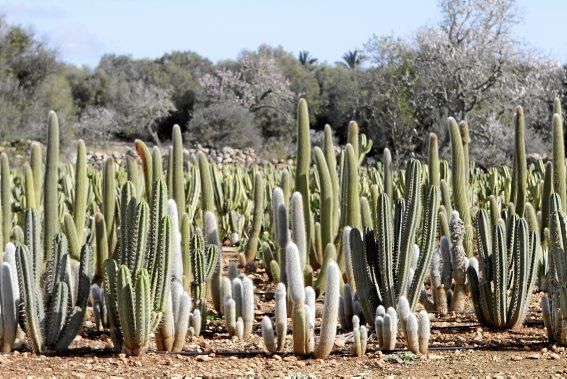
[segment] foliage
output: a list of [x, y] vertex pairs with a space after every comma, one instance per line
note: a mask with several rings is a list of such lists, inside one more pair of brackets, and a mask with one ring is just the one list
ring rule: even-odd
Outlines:
[[206, 146], [216, 146], [220, 147], [229, 146], [235, 148], [245, 148], [249, 147], [257, 149], [261, 146], [261, 140], [259, 132], [254, 121], [254, 114], [239, 104], [224, 104], [218, 103], [205, 108], [201, 108], [197, 109], [187, 127], [189, 140], [194, 143], [199, 143]]

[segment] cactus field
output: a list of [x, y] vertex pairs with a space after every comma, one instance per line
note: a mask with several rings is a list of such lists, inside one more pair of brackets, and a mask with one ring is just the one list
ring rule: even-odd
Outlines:
[[301, 98], [297, 108], [296, 149], [290, 165], [217, 163], [204, 153], [187, 154], [180, 127], [174, 125], [170, 143], [157, 147], [135, 139], [122, 163], [108, 157], [100, 168], [87, 162], [87, 148], [81, 139], [72, 145], [77, 155], [69, 161], [60, 146], [59, 124], [55, 112], [48, 113], [46, 140], [33, 142], [23, 165], [5, 152], [0, 155], [0, 355], [0, 372], [5, 375], [72, 376], [257, 376], [261, 377], [314, 376], [413, 376], [566, 375], [567, 317], [567, 184], [562, 109], [557, 99], [549, 116], [553, 152], [550, 160], [528, 160], [523, 107], [516, 107], [513, 124], [514, 150], [513, 165], [478, 168], [470, 151], [469, 124], [447, 118], [448, 147], [442, 153], [438, 136], [430, 133], [428, 156], [395, 162], [388, 148], [371, 164], [372, 141], [351, 120], [345, 145], [334, 144], [332, 127], [325, 126], [322, 146], [311, 143], [308, 104]]

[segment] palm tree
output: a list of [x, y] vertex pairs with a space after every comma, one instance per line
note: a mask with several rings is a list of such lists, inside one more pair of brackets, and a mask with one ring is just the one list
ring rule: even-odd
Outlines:
[[336, 63], [346, 67], [353, 70], [357, 69], [366, 59], [361, 50], [356, 49], [351, 51], [347, 51], [342, 57], [342, 61]]
[[317, 63], [318, 59], [312, 56], [311, 55], [308, 51], [304, 50], [303, 50], [299, 52], [298, 59], [301, 65], [308, 66], [313, 65]]

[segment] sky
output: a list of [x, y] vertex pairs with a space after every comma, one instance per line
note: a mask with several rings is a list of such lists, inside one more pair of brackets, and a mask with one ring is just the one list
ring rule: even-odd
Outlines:
[[[236, 58], [242, 49], [252, 50], [264, 43], [274, 46], [280, 45], [295, 54], [305, 49], [322, 62], [335, 63], [347, 51], [362, 47], [373, 34], [409, 37], [420, 26], [437, 24], [440, 18], [436, 0], [368, 0], [352, 1], [324, 0], [171, 0], [93, 0], [0, 0], [0, 11], [10, 24], [19, 24], [32, 30], [52, 48], [56, 49], [64, 61], [78, 65], [96, 66], [100, 57], [105, 53], [126, 54], [138, 58], [155, 58], [174, 50], [191, 50], [214, 61]], [[567, 0], [517, 0], [524, 22], [516, 28], [517, 36], [529, 45], [559, 62], [567, 62], [567, 40], [561, 30], [567, 10]]]

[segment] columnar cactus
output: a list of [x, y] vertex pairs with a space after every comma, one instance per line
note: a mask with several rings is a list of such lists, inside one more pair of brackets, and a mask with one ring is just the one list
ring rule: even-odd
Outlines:
[[420, 221], [421, 205], [421, 166], [418, 161], [410, 160], [406, 170], [406, 184], [405, 199], [400, 199], [395, 208], [395, 215], [391, 210], [389, 197], [384, 193], [380, 195], [377, 210], [376, 230], [365, 233], [364, 240], [359, 229], [353, 228], [350, 235], [353, 269], [358, 293], [365, 319], [374, 320], [374, 311], [378, 305], [392, 306], [396, 304], [399, 296], [407, 296], [412, 310], [416, 306], [426, 271], [430, 264], [437, 227], [437, 211], [439, 204], [439, 193], [436, 187], [430, 186], [427, 191], [424, 216], [421, 233], [421, 246], [415, 270], [411, 270], [411, 264], [418, 225]]
[[59, 159], [59, 129], [58, 120], [55, 112], [50, 111], [49, 115], [48, 126], [47, 149], [44, 180], [44, 221], [43, 236], [44, 246], [43, 250], [46, 260], [50, 260], [53, 252], [53, 243], [55, 236], [59, 233], [58, 200], [58, 188], [57, 184]]
[[[309, 117], [307, 103], [305, 99], [300, 99], [297, 112], [297, 154], [296, 163], [295, 186], [295, 191], [300, 192], [303, 199], [310, 199], [309, 176], [311, 160], [311, 147], [309, 125]], [[311, 211], [309, 206], [303, 207], [304, 217], [304, 221], [306, 233], [306, 245], [310, 251], [312, 242]]]
[[561, 200], [562, 210], [567, 212], [567, 170], [565, 162], [564, 133], [563, 135], [563, 120], [562, 115], [555, 113], [553, 117], [552, 138], [553, 136], [553, 184], [554, 192], [558, 194]]
[[16, 259], [15, 255], [16, 247], [11, 243], [7, 243], [3, 261], [0, 265], [0, 351], [5, 353], [12, 350], [17, 335], [19, 314], [17, 310], [20, 303], [20, 299], [16, 267]]
[[305, 301], [304, 283], [299, 252], [296, 245], [291, 241], [286, 248], [286, 269], [288, 277], [288, 287], [290, 299], [292, 303], [292, 311], [293, 343], [293, 348], [294, 354], [301, 355], [306, 353], [305, 344], [306, 323], [305, 316], [305, 309], [304, 305]]
[[285, 350], [285, 343], [287, 332], [287, 294], [285, 285], [283, 283], [279, 283], [276, 287], [275, 296], [275, 318], [277, 338], [277, 351], [281, 352]]
[[464, 311], [465, 301], [466, 296], [465, 287], [466, 275], [469, 263], [469, 260], [466, 256], [463, 245], [463, 241], [465, 234], [465, 229], [463, 221], [460, 219], [457, 211], [453, 211], [449, 228], [451, 237], [451, 251], [452, 275], [455, 280], [455, 287], [453, 293], [452, 300], [449, 304], [449, 311], [461, 312]]
[[[147, 350], [149, 343], [149, 334], [159, 326], [163, 316], [170, 312], [171, 300], [172, 240], [172, 220], [165, 212], [167, 192], [164, 181], [160, 180], [153, 183], [151, 211], [145, 201], [137, 199], [132, 192], [133, 185], [128, 182], [123, 186], [121, 227], [118, 244], [120, 248], [104, 264], [104, 284], [105, 300], [109, 314], [109, 321], [115, 349], [130, 355], [140, 355]], [[174, 338], [172, 329], [166, 326], [160, 330], [159, 336], [160, 340], [156, 342], [159, 347], [170, 349]], [[164, 322], [171, 322], [171, 319], [164, 318]]]
[[191, 292], [195, 307], [195, 308], [200, 310], [201, 314], [207, 314], [207, 308], [206, 289], [207, 283], [212, 277], [216, 268], [218, 259], [221, 259], [217, 245], [211, 244], [206, 245], [203, 236], [198, 232], [192, 236], [190, 253], [192, 262], [191, 267], [193, 271], [193, 280]]
[[546, 286], [549, 294], [543, 296], [541, 302], [545, 325], [548, 331], [549, 339], [562, 345], [567, 345], [567, 291], [564, 284], [567, 283], [567, 265], [565, 261], [565, 241], [567, 241], [567, 217], [561, 207], [561, 198], [559, 194], [552, 194], [550, 201], [550, 220], [549, 259], [550, 263]]
[[525, 132], [524, 115], [522, 107], [518, 106], [516, 109], [516, 113], [514, 118], [515, 132], [514, 166], [514, 172], [513, 177], [516, 179], [513, 188], [514, 197], [512, 201], [515, 203], [515, 213], [520, 216], [524, 216], [524, 211], [527, 195], [526, 191], [527, 183], [527, 167], [525, 141]]
[[468, 153], [464, 153], [464, 144], [459, 127], [453, 118], [449, 118], [448, 122], [451, 139], [452, 163], [452, 191], [455, 208], [459, 213], [464, 222], [465, 228], [464, 247], [468, 257], [473, 256], [473, 249], [472, 240], [473, 236], [472, 223], [470, 213], [468, 181]]
[[265, 185], [261, 173], [256, 173], [254, 181], [254, 192], [253, 196], [254, 200], [254, 207], [252, 223], [252, 229], [246, 247], [246, 261], [251, 262], [255, 259], [259, 244], [260, 244], [259, 238], [261, 230], [262, 220], [264, 213], [264, 189]]
[[31, 343], [31, 348], [34, 353], [41, 354], [52, 351], [59, 352], [65, 351], [80, 329], [86, 311], [93, 271], [93, 256], [91, 247], [87, 244], [82, 247], [80, 258], [80, 264], [76, 294], [74, 294], [72, 281], [74, 276], [71, 271], [70, 258], [68, 250], [67, 238], [63, 233], [57, 233], [54, 238], [52, 255], [47, 264], [47, 274], [42, 278], [38, 270], [34, 270], [34, 261], [42, 261], [37, 251], [30, 251], [26, 245], [18, 245], [16, 249], [16, 260], [20, 295], [23, 306], [22, 316], [24, 320], [26, 335]]
[[340, 270], [338, 266], [334, 261], [328, 262], [327, 271], [327, 282], [325, 296], [325, 300], [323, 309], [319, 340], [315, 347], [314, 353], [317, 358], [322, 359], [326, 358], [332, 350], [336, 334], [338, 311]]
[[532, 288], [536, 275], [538, 250], [540, 246], [537, 232], [528, 230], [527, 220], [516, 215], [510, 215], [505, 223], [501, 218], [494, 226], [485, 210], [478, 210], [476, 218], [476, 228], [477, 242], [479, 254], [477, 263], [475, 258], [471, 258], [468, 270], [468, 277], [476, 316], [481, 324], [494, 329], [508, 329], [516, 327], [522, 324], [526, 314]]

